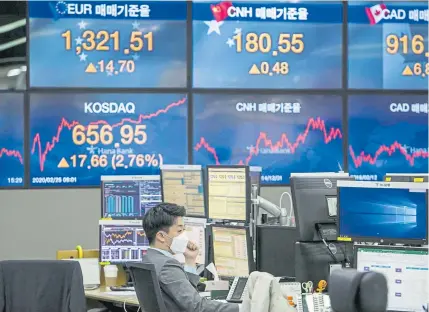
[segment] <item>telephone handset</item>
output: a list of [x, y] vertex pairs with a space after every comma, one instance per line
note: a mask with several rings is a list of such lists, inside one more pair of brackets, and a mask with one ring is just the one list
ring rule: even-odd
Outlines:
[[248, 279], [247, 277], [235, 277], [226, 299], [227, 302], [236, 303], [242, 303], [244, 298], [246, 298], [248, 291], [247, 285]]

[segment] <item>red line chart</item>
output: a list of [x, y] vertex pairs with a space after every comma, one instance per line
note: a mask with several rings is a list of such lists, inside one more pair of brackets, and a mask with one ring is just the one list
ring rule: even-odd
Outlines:
[[[305, 130], [298, 135], [295, 141], [289, 139], [286, 133], [282, 133], [279, 140], [277, 142], [273, 142], [268, 136], [267, 132], [261, 132], [256, 140], [254, 147], [249, 150], [249, 154], [245, 159], [240, 161], [239, 164], [243, 164], [248, 165], [254, 156], [258, 155], [261, 147], [269, 148], [273, 151], [286, 147], [290, 149], [291, 153], [295, 153], [301, 144], [304, 144], [310, 132], [315, 131], [322, 132], [324, 137], [324, 143], [327, 144], [336, 139], [342, 139], [342, 133], [340, 128], [333, 128], [327, 129], [324, 121], [319, 117], [316, 118], [309, 118]], [[204, 137], [201, 137], [199, 142], [194, 146], [194, 150], [198, 151], [203, 148], [212, 155], [217, 165], [220, 164], [216, 149], [208, 143]]]
[[415, 159], [422, 158], [428, 158], [429, 153], [424, 151], [417, 151], [410, 153], [407, 150], [403, 145], [396, 141], [390, 145], [381, 145], [376, 151], [373, 155], [365, 153], [364, 151], [360, 152], [357, 156], [352, 146], [349, 146], [349, 153], [355, 167], [357, 168], [361, 167], [365, 163], [369, 163], [367, 164], [373, 165], [377, 162], [378, 158], [384, 154], [391, 156], [396, 152], [401, 153], [404, 157], [406, 161], [408, 161], [411, 166], [414, 166], [415, 162]]
[[[48, 142], [42, 147], [42, 142], [39, 133], [35, 134], [32, 145], [31, 152], [33, 154], [35, 153], [37, 148], [39, 158], [40, 168], [41, 172], [43, 172], [46, 159], [49, 153], [55, 148], [56, 144], [60, 142], [61, 136], [64, 130], [70, 130], [77, 125], [81, 123], [77, 121], [69, 121], [63, 117], [57, 128], [56, 135]], [[155, 112], [147, 115], [141, 114], [135, 119], [131, 118], [124, 118], [115, 124], [111, 124], [112, 128], [120, 127], [126, 123], [136, 124], [140, 124], [144, 120], [151, 119], [160, 115], [168, 113], [168, 111], [174, 108], [182, 105], [186, 103], [188, 97], [185, 97], [180, 100], [172, 103], [166, 106], [166, 107]], [[91, 122], [85, 126], [85, 130], [89, 125], [109, 125], [108, 121], [102, 120], [98, 120]]]
[[0, 158], [4, 157], [2, 156], [12, 157], [18, 159], [21, 164], [23, 164], [23, 158], [21, 154], [18, 150], [9, 150], [5, 148], [1, 148], [0, 151]]

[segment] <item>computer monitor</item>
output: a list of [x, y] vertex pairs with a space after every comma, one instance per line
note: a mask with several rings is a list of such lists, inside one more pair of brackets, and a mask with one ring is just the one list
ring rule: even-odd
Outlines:
[[299, 235], [299, 241], [317, 241], [321, 240], [319, 233], [321, 233], [322, 237], [327, 240], [336, 240], [337, 236], [336, 229], [336, 208], [337, 182], [341, 180], [354, 180], [354, 178], [345, 173], [292, 173], [290, 179], [291, 192], [296, 225]]
[[387, 246], [383, 246], [355, 245], [355, 268], [359, 271], [375, 271], [384, 274], [387, 280], [388, 286], [388, 311], [424, 311], [423, 307], [428, 305], [429, 299], [429, 293], [428, 248], [418, 248]]
[[[206, 228], [207, 220], [202, 218], [197, 218], [185, 217], [184, 220], [185, 229], [187, 234], [188, 239], [194, 243], [199, 247], [199, 254], [196, 260], [197, 264], [205, 265], [206, 255]], [[184, 264], [185, 263], [185, 259], [183, 255], [176, 255], [175, 258], [180, 262]]]
[[427, 228], [428, 224], [427, 190], [429, 186], [425, 183], [394, 182], [339, 181], [338, 186], [338, 233], [340, 241], [346, 239], [361, 242], [370, 242], [416, 244], [426, 244], [428, 236]]
[[224, 278], [228, 278], [245, 276], [249, 276], [254, 269], [252, 246], [249, 229], [248, 227], [240, 226], [212, 225], [211, 227], [212, 249], [212, 253], [213, 261], [217, 269], [219, 276]]
[[383, 180], [386, 182], [411, 182], [420, 183], [427, 182], [429, 181], [428, 176], [429, 178], [429, 174], [422, 174], [392, 173], [386, 173]]
[[295, 267], [296, 281], [301, 283], [311, 281], [316, 288], [320, 280], [328, 281], [331, 272], [336, 269], [349, 265], [351, 266], [353, 262], [353, 243], [337, 242], [332, 242], [328, 243], [328, 247], [322, 242], [296, 242], [295, 247]]
[[141, 221], [133, 221], [121, 221], [117, 220], [113, 223], [105, 223], [100, 224], [100, 262], [122, 264], [128, 262], [138, 262], [142, 260], [142, 256], [146, 253], [149, 244], [142, 226]]
[[102, 218], [125, 219], [129, 219], [140, 218], [152, 208], [161, 202], [161, 196], [160, 175], [143, 175], [141, 176], [101, 176], [102, 212]]
[[163, 202], [172, 203], [186, 207], [187, 216], [198, 217], [206, 217], [204, 198], [204, 192], [202, 168], [200, 165], [163, 165], [161, 168], [161, 176], [162, 194]]
[[207, 177], [208, 217], [211, 219], [216, 219], [243, 222], [249, 222], [250, 213], [251, 196], [249, 166], [207, 166]]

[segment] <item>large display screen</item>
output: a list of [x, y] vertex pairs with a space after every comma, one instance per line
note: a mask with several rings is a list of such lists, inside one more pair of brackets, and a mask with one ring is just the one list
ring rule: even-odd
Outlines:
[[348, 114], [348, 133], [349, 173], [359, 180], [382, 180], [386, 173], [428, 173], [428, 112], [427, 95], [362, 95], [349, 97]]
[[427, 194], [424, 189], [421, 191], [413, 191], [408, 189], [359, 187], [340, 187], [338, 191], [339, 200], [338, 204], [339, 226], [339, 236], [349, 237], [359, 241], [359, 238], [387, 239], [404, 240], [426, 240], [427, 236]]
[[386, 1], [349, 1], [348, 14], [348, 74], [349, 88], [358, 89], [418, 89], [427, 90], [428, 86], [429, 67], [428, 62], [428, 1], [410, 1], [392, 2]]
[[31, 185], [43, 187], [50, 186], [99, 186], [101, 175], [134, 175], [159, 174], [159, 166], [165, 164], [187, 163], [187, 96], [180, 94], [100, 94], [95, 93], [81, 94], [64, 93], [60, 94], [49, 94], [42, 93], [30, 95], [30, 127]]
[[291, 172], [324, 172], [341, 170], [343, 166], [342, 125], [342, 98], [337, 96], [289, 95], [256, 95], [196, 94], [193, 99], [193, 115], [194, 119], [193, 136], [193, 158], [195, 163], [203, 165], [212, 164], [242, 164], [262, 167], [262, 183], [269, 184], [288, 184]]
[[341, 1], [276, 1], [220, 2], [194, 1], [193, 6], [193, 86], [199, 88], [251, 88], [284, 89], [326, 89], [342, 88], [342, 35], [343, 9]]
[[117, 87], [130, 88], [153, 87], [186, 87], [186, 29], [187, 5], [185, 1], [149, 1], [144, 3], [137, 1], [28, 1], [29, 16], [30, 68], [30, 87], [89, 87], [108, 88]]
[[0, 93], [0, 187], [15, 187], [24, 185], [24, 95], [17, 93]]

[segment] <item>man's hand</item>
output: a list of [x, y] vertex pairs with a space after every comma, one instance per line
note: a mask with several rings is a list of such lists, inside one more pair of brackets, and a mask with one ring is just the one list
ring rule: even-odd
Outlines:
[[196, 259], [199, 253], [199, 249], [197, 245], [192, 242], [189, 241], [187, 247], [186, 251], [184, 253], [185, 261], [186, 265], [194, 267], [196, 266]]

